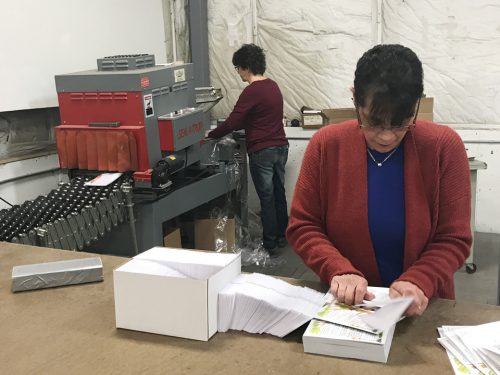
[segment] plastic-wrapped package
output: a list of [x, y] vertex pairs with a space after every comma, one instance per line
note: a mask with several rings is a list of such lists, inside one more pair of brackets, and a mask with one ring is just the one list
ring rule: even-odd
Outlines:
[[[254, 213], [249, 211], [249, 218], [247, 226], [242, 225], [241, 219], [231, 211], [231, 205], [229, 199], [223, 208], [216, 207], [210, 211], [210, 218], [215, 220], [214, 236], [215, 240], [215, 251], [220, 252], [228, 252], [241, 253], [242, 266], [248, 266], [252, 265], [269, 268], [275, 267], [283, 265], [286, 261], [284, 257], [280, 255], [272, 255], [263, 247], [260, 235], [261, 231], [260, 218]], [[235, 233], [235, 237], [231, 237], [230, 233]]]
[[[210, 218], [216, 221], [214, 230], [215, 244], [215, 252], [234, 252], [241, 253], [242, 265], [247, 266], [253, 265], [263, 267], [277, 267], [287, 262], [283, 256], [276, 254], [271, 254], [263, 247], [261, 238], [262, 230], [260, 217], [248, 209], [247, 198], [247, 190], [242, 188], [242, 168], [246, 168], [246, 155], [242, 155], [235, 146], [236, 141], [229, 135], [216, 142], [209, 158], [210, 163], [217, 164], [221, 161], [226, 161], [225, 172], [228, 177], [228, 183], [235, 186], [235, 190], [228, 193], [223, 207], [217, 207], [211, 210]], [[245, 224], [235, 208], [234, 202], [240, 203], [249, 214]], [[230, 236], [229, 233], [235, 233], [235, 237]], [[234, 154], [229, 150], [236, 150]], [[232, 159], [228, 160], [230, 154]]]
[[234, 155], [236, 147], [236, 142], [234, 138], [230, 135], [228, 135], [215, 142], [212, 150], [208, 158], [208, 162], [211, 164], [217, 164], [220, 162], [229, 162], [238, 164], [238, 160], [236, 160]]
[[248, 211], [248, 226], [237, 225], [237, 249], [241, 254], [242, 266], [251, 266], [253, 265], [265, 268], [271, 268], [280, 266], [286, 263], [286, 259], [281, 255], [274, 254], [272, 255], [263, 247], [262, 240], [260, 237], [260, 233], [262, 233], [260, 218], [252, 211]]
[[229, 207], [226, 203], [226, 209], [222, 209], [217, 207], [211, 210], [210, 217], [211, 219], [215, 219], [214, 237], [215, 241], [215, 252], [231, 252], [236, 253], [236, 244], [235, 237], [234, 233], [236, 233], [235, 228], [235, 219], [230, 218], [230, 216], [227, 207]]
[[17, 266], [14, 266], [12, 272], [12, 291], [15, 292], [63, 286], [102, 281], [103, 277], [102, 263], [100, 257], [93, 257], [89, 258], [75, 259]]

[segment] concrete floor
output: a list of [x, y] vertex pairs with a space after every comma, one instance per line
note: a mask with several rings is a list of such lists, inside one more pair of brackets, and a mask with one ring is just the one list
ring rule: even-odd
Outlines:
[[455, 273], [455, 279], [456, 299], [460, 301], [465, 301], [488, 304], [498, 304], [498, 298], [500, 251], [500, 235], [488, 233], [477, 233], [476, 231], [474, 241], [475, 241], [474, 248], [473, 260], [477, 267], [477, 271], [473, 274], [469, 274], [465, 271], [465, 267]]
[[[475, 233], [475, 243], [473, 260], [477, 267], [477, 271], [472, 274], [467, 273], [464, 267], [455, 273], [455, 278], [456, 300], [486, 304], [497, 304], [500, 255], [500, 235], [496, 234], [482, 233]], [[318, 276], [308, 268], [289, 246], [280, 250], [279, 256], [268, 261], [264, 262], [266, 266], [258, 265], [243, 266], [242, 270], [246, 272], [258, 272], [271, 275], [282, 276], [312, 281], [319, 281]]]

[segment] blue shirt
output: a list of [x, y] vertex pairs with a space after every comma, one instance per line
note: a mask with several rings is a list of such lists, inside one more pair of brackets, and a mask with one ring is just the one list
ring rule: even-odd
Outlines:
[[[387, 287], [402, 274], [403, 268], [405, 233], [405, 208], [404, 185], [404, 159], [403, 144], [400, 144], [397, 150], [379, 168], [367, 152], [368, 172], [368, 216], [369, 228], [379, 271], [383, 286]], [[381, 153], [370, 149], [371, 153], [377, 162], [382, 162], [390, 153]]]

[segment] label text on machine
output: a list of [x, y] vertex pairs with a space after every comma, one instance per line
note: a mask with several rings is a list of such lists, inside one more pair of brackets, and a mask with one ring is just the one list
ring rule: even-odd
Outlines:
[[197, 122], [199, 123], [195, 123], [190, 126], [183, 128], [179, 129], [177, 133], [177, 139], [180, 139], [195, 133], [198, 133], [203, 130], [203, 126], [201, 122]]

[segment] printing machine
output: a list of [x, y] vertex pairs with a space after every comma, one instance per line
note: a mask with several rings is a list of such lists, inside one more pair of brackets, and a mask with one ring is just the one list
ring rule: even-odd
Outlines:
[[[61, 124], [55, 128], [58, 155], [61, 168], [67, 170], [71, 181], [48, 195], [1, 212], [0, 239], [28, 244], [100, 252], [130, 256], [161, 244], [163, 240], [162, 223], [233, 190], [236, 185], [231, 165], [245, 160], [244, 142], [231, 143], [221, 147], [213, 140], [204, 139], [209, 126], [205, 112], [221, 98], [220, 93], [212, 88], [204, 88], [199, 92], [195, 90], [193, 64], [156, 65], [154, 55], [139, 54], [113, 56], [97, 59], [97, 69], [73, 73], [57, 75], [55, 79], [60, 111]], [[121, 172], [122, 176], [110, 186], [97, 188], [86, 186], [87, 181], [105, 172]]]
[[55, 76], [62, 125], [56, 127], [57, 148], [61, 168], [78, 170], [132, 172], [134, 181], [144, 187], [156, 189], [166, 187], [171, 173], [200, 160], [200, 143], [204, 138], [207, 125], [202, 122], [202, 109], [195, 107], [193, 64], [186, 64], [166, 66], [155, 64], [154, 55], [120, 55], [97, 59], [98, 69]]

